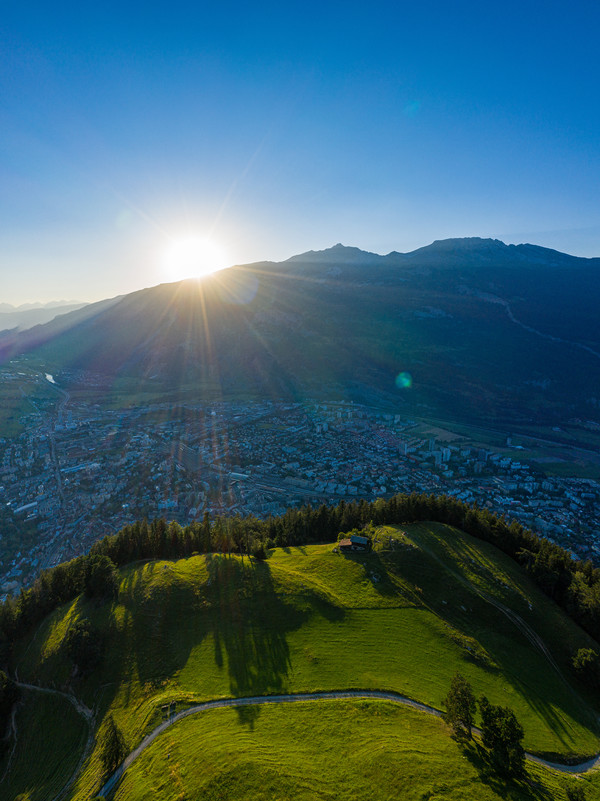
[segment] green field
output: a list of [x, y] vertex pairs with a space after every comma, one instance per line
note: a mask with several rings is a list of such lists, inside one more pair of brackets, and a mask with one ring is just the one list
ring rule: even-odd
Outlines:
[[425, 714], [380, 701], [321, 701], [263, 708], [252, 727], [241, 726], [235, 710], [216, 710], [183, 720], [163, 734], [133, 764], [115, 793], [114, 801], [173, 801], [202, 798], [211, 801], [291, 799], [295, 801], [369, 799], [373, 801], [444, 799], [459, 801], [493, 801], [509, 798], [513, 801], [561, 801], [566, 798], [565, 787], [580, 784], [591, 799], [600, 786], [588, 779], [562, 778], [552, 771], [530, 765], [526, 780], [506, 783], [495, 778], [477, 745], [461, 746], [452, 740], [444, 723]]
[[[24, 691], [23, 703], [19, 707], [15, 722], [17, 729], [16, 747], [8, 774], [0, 786], [0, 798], [13, 800], [19, 794], [24, 794], [23, 800], [32, 798], [51, 799], [58, 793], [75, 769], [86, 743], [88, 732], [87, 724], [68, 701], [58, 696], [32, 691]], [[6, 762], [4, 762], [0, 775], [4, 773]]]
[[[468, 678], [477, 694], [514, 709], [525, 730], [525, 747], [532, 752], [565, 756], [590, 755], [599, 751], [598, 698], [584, 697], [573, 683], [569, 660], [576, 649], [594, 644], [568, 617], [533, 585], [519, 567], [493, 547], [441, 524], [413, 524], [404, 528], [379, 529], [376, 552], [365, 556], [342, 556], [327, 545], [275, 550], [267, 562], [217, 555], [201, 555], [182, 560], [139, 563], [123, 568], [118, 601], [101, 605], [79, 598], [54, 612], [31, 637], [16, 645], [13, 662], [22, 681], [69, 686], [95, 712], [98, 726], [111, 711], [131, 750], [161, 720], [160, 705], [175, 699], [180, 708], [202, 700], [315, 690], [380, 689], [395, 691], [441, 709], [452, 675], [458, 670]], [[88, 617], [105, 632], [105, 661], [87, 679], [71, 679], [72, 666], [60, 647], [68, 627], [80, 616]], [[98, 747], [86, 763], [70, 798], [86, 800], [102, 783]], [[272, 712], [257, 706], [228, 712], [245, 738]], [[27, 762], [27, 754], [20, 751], [10, 772], [18, 776]], [[36, 789], [27, 797], [34, 801], [48, 797]], [[530, 638], [538, 634], [547, 652]], [[503, 606], [517, 619], [510, 619], [496, 604]], [[173, 738], [181, 723], [164, 736]], [[396, 538], [390, 549], [388, 536]]]

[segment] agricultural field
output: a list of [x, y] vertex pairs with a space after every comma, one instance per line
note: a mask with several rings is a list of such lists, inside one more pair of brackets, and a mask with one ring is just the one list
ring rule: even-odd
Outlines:
[[[100, 731], [111, 713], [130, 751], [161, 722], [161, 705], [175, 701], [179, 710], [205, 700], [324, 690], [388, 690], [441, 709], [453, 674], [460, 670], [479, 696], [485, 694], [492, 703], [512, 707], [525, 730], [525, 749], [554, 760], [590, 756], [600, 750], [597, 697], [588, 696], [575, 682], [569, 661], [578, 648], [597, 645], [529, 581], [517, 565], [493, 547], [440, 523], [378, 528], [375, 552], [365, 555], [341, 555], [332, 544], [274, 550], [266, 562], [228, 555], [198, 555], [182, 560], [138, 563], [122, 569], [118, 599], [100, 604], [81, 597], [55, 611], [27, 638], [17, 644], [12, 661], [20, 680], [72, 692], [93, 711]], [[256, 744], [256, 761], [275, 729], [259, 728], [278, 713], [271, 707], [252, 706], [185, 719], [160, 736], [140, 759], [146, 760], [180, 731], [190, 732], [208, 718], [237, 726], [242, 743], [260, 730], [265, 745]], [[62, 644], [70, 625], [86, 617], [103, 633], [103, 662], [84, 678], [76, 674]], [[222, 774], [190, 776], [190, 798], [215, 779], [214, 797], [263, 798], [241, 783], [245, 756], [237, 749], [231, 775], [233, 795], [218, 795], [219, 782], [230, 781]], [[389, 714], [400, 728], [410, 721], [416, 737], [433, 725], [443, 747], [458, 755], [456, 766], [447, 768], [450, 787], [462, 758], [443, 723], [401, 710]], [[97, 792], [103, 781], [99, 736], [67, 798], [83, 800]], [[339, 729], [335, 752], [349, 729], [344, 717], [363, 707], [354, 702], [331, 702], [328, 726]], [[377, 741], [377, 705], [364, 702], [370, 710], [367, 762], [389, 749], [385, 737]], [[181, 770], [198, 772], [204, 745], [198, 745], [198, 764], [186, 761], [191, 739], [182, 749]], [[8, 775], [21, 776], [28, 754], [17, 750]], [[291, 780], [271, 797], [310, 792]], [[435, 797], [435, 788], [415, 783], [414, 798]], [[305, 713], [286, 708], [285, 713], [314, 718], [308, 730], [320, 719], [307, 703]], [[41, 787], [28, 790], [30, 801], [47, 798]], [[273, 758], [255, 767], [257, 777], [278, 759]], [[402, 760], [410, 761], [408, 748], [394, 771], [399, 782]], [[394, 796], [392, 785], [383, 785], [381, 798]], [[315, 778], [324, 770], [315, 756]], [[336, 787], [336, 769], [332, 765], [331, 786]], [[285, 737], [274, 738], [284, 749]]]

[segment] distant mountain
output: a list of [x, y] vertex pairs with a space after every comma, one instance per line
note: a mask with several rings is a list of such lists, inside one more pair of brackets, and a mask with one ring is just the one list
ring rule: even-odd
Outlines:
[[[78, 304], [73, 307], [51, 306], [20, 311], [0, 313], [0, 351], [11, 351], [20, 352], [22, 348], [29, 350], [37, 341], [38, 336], [45, 340], [67, 330], [72, 330], [84, 320], [109, 307], [120, 300], [120, 297], [89, 304]], [[43, 330], [43, 334], [38, 333]]]
[[0, 304], [0, 332], [13, 329], [20, 330], [25, 330], [34, 326], [49, 322], [57, 316], [79, 309], [87, 305], [86, 303], [61, 301], [44, 304], [26, 304], [16, 307], [6, 303]]
[[59, 301], [35, 302], [24, 303], [17, 306], [6, 302], [0, 303], [0, 312], [6, 312], [25, 311], [33, 309], [69, 307], [81, 307], [87, 303], [76, 300], [57, 300]]
[[400, 265], [404, 266], [439, 267], [459, 266], [473, 267], [479, 264], [488, 264], [497, 266], [522, 264], [526, 265], [543, 264], [547, 266], [590, 265], [600, 266], [600, 258], [592, 259], [579, 258], [550, 249], [530, 244], [508, 245], [497, 239], [471, 237], [437, 240], [429, 245], [407, 253], [393, 251], [385, 256], [338, 244], [322, 251], [310, 251], [289, 258], [286, 263], [355, 264]]
[[[600, 259], [583, 259], [532, 245], [507, 245], [497, 240], [472, 238], [438, 241], [410, 253], [373, 254], [338, 244], [328, 250], [304, 253], [280, 263], [265, 262], [234, 267], [198, 281], [159, 285], [103, 304], [95, 304], [0, 341], [2, 359], [27, 352], [57, 373], [86, 370], [105, 377], [105, 390], [115, 402], [159, 395], [164, 398], [267, 397], [296, 398], [333, 395], [392, 407], [414, 414], [448, 416], [498, 422], [558, 421], [580, 414], [597, 418], [600, 401], [600, 327], [597, 314], [600, 303]], [[399, 373], [411, 373], [412, 386], [395, 381]]]

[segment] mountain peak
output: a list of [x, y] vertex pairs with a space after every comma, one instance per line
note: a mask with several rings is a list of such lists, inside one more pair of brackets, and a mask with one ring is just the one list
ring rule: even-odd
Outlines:
[[341, 263], [339, 262], [364, 263], [371, 262], [384, 258], [378, 254], [362, 250], [356, 247], [343, 245], [342, 243], [339, 243], [329, 248], [322, 250], [311, 250], [307, 252], [293, 256], [286, 260], [287, 262], [298, 263]]
[[437, 240], [427, 246], [418, 249], [407, 255], [424, 252], [429, 250], [444, 251], [488, 251], [497, 251], [506, 249], [508, 247], [505, 243], [498, 239], [477, 237], [465, 237], [461, 238], [452, 238]]

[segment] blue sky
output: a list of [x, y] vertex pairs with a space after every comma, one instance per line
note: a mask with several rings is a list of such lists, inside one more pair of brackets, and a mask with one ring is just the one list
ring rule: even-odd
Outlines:
[[494, 236], [509, 242], [529, 241], [584, 256], [600, 255], [600, 106], [598, 102], [600, 6], [595, 2], [398, 2], [260, 3], [256, 4], [185, 2], [22, 3], [4, 0], [0, 26], [0, 301], [15, 303], [62, 298], [99, 299], [164, 281], [163, 254], [170, 243], [189, 232], [209, 236], [226, 249], [230, 263], [284, 258], [307, 249], [328, 247], [339, 241], [378, 252], [407, 251], [449, 236]]

